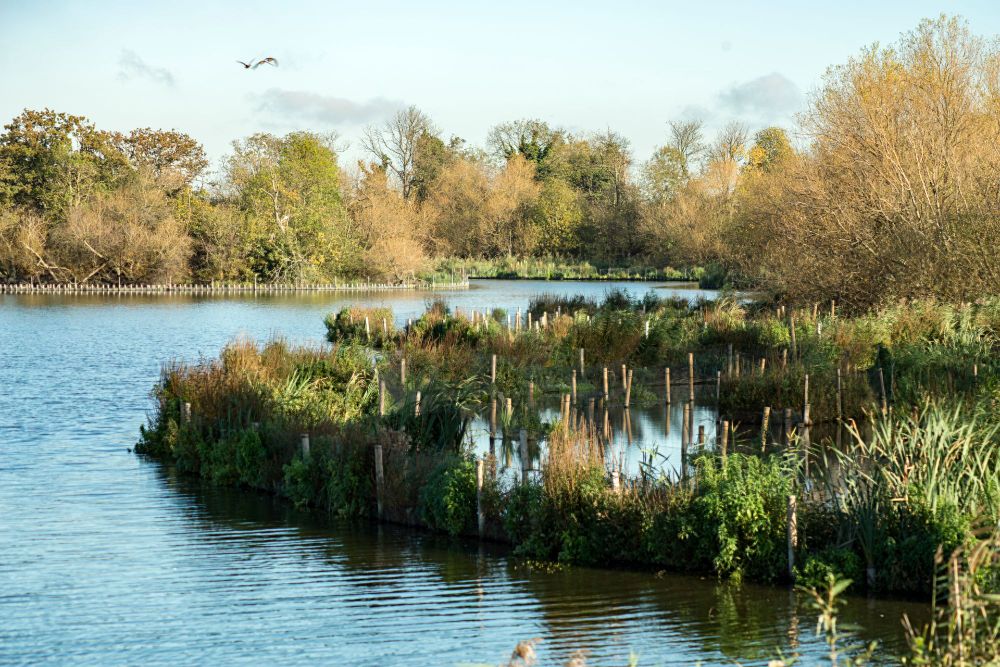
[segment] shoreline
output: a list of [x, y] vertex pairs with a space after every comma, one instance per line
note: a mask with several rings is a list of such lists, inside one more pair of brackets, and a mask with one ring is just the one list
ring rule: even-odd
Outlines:
[[274, 284], [248, 283], [172, 284], [136, 284], [118, 285], [96, 284], [62, 284], [52, 283], [30, 284], [10, 284], [0, 283], [0, 294], [50, 294], [55, 295], [78, 294], [130, 294], [153, 295], [190, 294], [225, 295], [238, 294], [272, 294], [306, 292], [366, 292], [470, 289], [470, 284], [467, 280], [454, 282], [423, 281], [397, 284], [362, 282], [308, 284], [278, 283]]

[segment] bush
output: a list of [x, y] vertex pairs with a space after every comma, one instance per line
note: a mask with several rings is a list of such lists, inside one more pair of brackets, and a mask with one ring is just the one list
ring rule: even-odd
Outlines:
[[433, 471], [420, 493], [420, 504], [419, 511], [422, 519], [430, 528], [446, 532], [453, 536], [474, 530], [476, 525], [476, 496], [477, 488], [475, 462], [469, 457], [449, 456]]

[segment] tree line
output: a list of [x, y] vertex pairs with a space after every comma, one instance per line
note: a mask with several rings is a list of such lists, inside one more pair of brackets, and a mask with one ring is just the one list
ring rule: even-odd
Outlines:
[[736, 285], [752, 285], [791, 301], [834, 300], [862, 307], [898, 297], [937, 296], [960, 300], [994, 288], [1000, 278], [997, 242], [1000, 223], [1000, 53], [996, 41], [974, 35], [960, 18], [926, 20], [892, 46], [873, 45], [827, 73], [793, 128], [767, 127], [754, 132], [734, 121], [710, 138], [699, 120], [669, 121], [663, 142], [646, 162], [636, 163], [627, 138], [610, 130], [582, 135], [531, 118], [503, 123], [491, 129], [484, 147], [446, 136], [425, 113], [411, 106], [365, 131], [360, 142], [366, 158], [344, 170], [337, 136], [304, 131], [278, 136], [262, 132], [236, 141], [216, 172], [209, 175], [206, 154], [197, 140], [175, 130], [136, 129], [126, 134], [98, 129], [86, 118], [48, 110], [26, 110], [6, 125], [0, 139], [0, 279], [67, 282], [169, 282], [222, 280], [311, 281], [365, 277], [403, 281], [431, 268], [437, 258], [557, 257], [607, 263], [718, 267]]

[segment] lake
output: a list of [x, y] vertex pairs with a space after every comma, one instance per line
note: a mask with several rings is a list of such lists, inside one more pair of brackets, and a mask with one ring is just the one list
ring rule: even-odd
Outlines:
[[[807, 600], [783, 587], [733, 586], [708, 578], [574, 568], [556, 572], [530, 571], [507, 557], [502, 547], [459, 541], [392, 526], [336, 524], [267, 496], [213, 487], [131, 454], [140, 426], [153, 408], [149, 393], [165, 360], [215, 357], [221, 346], [239, 334], [262, 340], [278, 334], [296, 342], [321, 341], [324, 315], [351, 302], [391, 306], [399, 322], [419, 315], [429, 297], [443, 296], [462, 309], [523, 308], [535, 293], [582, 293], [599, 298], [608, 288], [623, 287], [641, 296], [648, 288], [693, 299], [714, 293], [655, 284], [522, 281], [475, 281], [471, 290], [445, 293], [312, 294], [229, 298], [190, 297], [2, 295], [0, 303], [0, 664], [255, 664], [448, 665], [501, 663], [519, 640], [539, 637], [543, 664], [561, 664], [574, 649], [587, 650], [589, 665], [622, 665], [634, 651], [643, 665], [764, 664], [778, 652], [796, 647], [814, 660], [826, 653]], [[885, 656], [904, 647], [900, 614], [925, 620], [926, 604], [855, 598], [845, 608], [841, 622], [853, 625], [854, 642], [880, 640]], [[662, 407], [635, 414], [634, 439], [647, 443], [666, 426]], [[679, 433], [679, 416], [673, 415], [673, 433]]]

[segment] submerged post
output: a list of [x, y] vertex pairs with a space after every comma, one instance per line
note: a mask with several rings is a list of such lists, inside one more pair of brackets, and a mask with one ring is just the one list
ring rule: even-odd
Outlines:
[[379, 519], [382, 519], [384, 515], [383, 501], [384, 497], [384, 481], [383, 458], [383, 446], [379, 444], [374, 447], [375, 470], [376, 480], [377, 504], [377, 514]]
[[629, 369], [627, 373], [627, 377], [625, 389], [625, 393], [624, 404], [626, 409], [629, 408], [633, 375], [633, 370]]
[[528, 480], [528, 475], [530, 468], [530, 463], [528, 449], [528, 438], [526, 429], [521, 429], [519, 434], [520, 456], [522, 472], [521, 483], [526, 484]]
[[795, 552], [798, 544], [797, 527], [797, 503], [795, 495], [789, 495], [787, 499], [787, 550], [788, 572], [789, 577], [793, 582], [795, 578]]
[[491, 385], [495, 385], [496, 383], [497, 356], [496, 354], [492, 354], [491, 361]]
[[571, 386], [572, 394], [572, 403], [574, 406], [577, 402], [577, 371], [574, 369], [572, 372]]
[[483, 537], [485, 532], [485, 514], [483, 504], [484, 466], [484, 461], [482, 457], [478, 457], [476, 461], [477, 487], [477, 517], [478, 533], [480, 537]]
[[671, 371], [668, 365], [665, 369], [665, 393], [666, 403], [668, 406], [671, 402]]
[[605, 366], [603, 369], [603, 394], [604, 400], [606, 403], [609, 399], [609, 387], [608, 372], [608, 368]]

